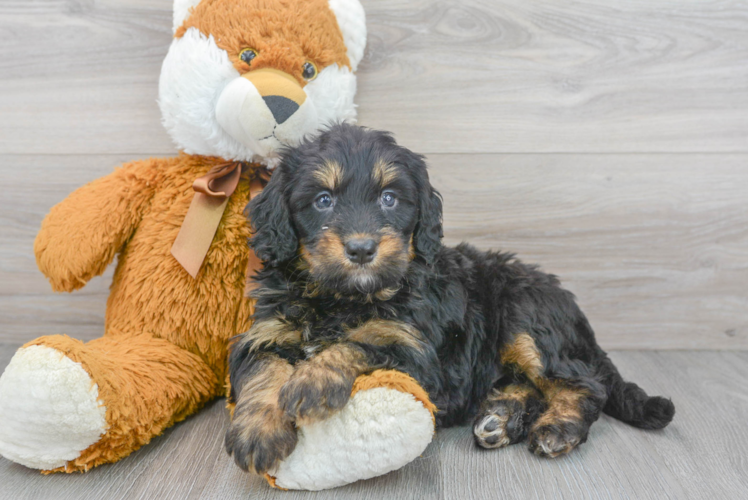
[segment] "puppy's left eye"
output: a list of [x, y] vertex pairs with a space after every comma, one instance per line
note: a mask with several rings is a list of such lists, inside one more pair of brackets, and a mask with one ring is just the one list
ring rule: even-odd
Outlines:
[[381, 200], [381, 204], [385, 207], [390, 208], [394, 207], [397, 203], [397, 198], [395, 194], [391, 191], [387, 191], [382, 193]]
[[331, 208], [334, 204], [333, 199], [329, 193], [322, 193], [316, 198], [314, 203], [316, 208], [319, 210], [325, 210]]

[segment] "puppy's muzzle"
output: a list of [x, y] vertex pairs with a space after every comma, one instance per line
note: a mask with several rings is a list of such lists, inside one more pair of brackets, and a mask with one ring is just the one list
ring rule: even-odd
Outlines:
[[374, 239], [366, 238], [356, 238], [348, 241], [345, 245], [345, 256], [353, 263], [361, 265], [366, 264], [374, 260], [378, 248], [378, 244]]

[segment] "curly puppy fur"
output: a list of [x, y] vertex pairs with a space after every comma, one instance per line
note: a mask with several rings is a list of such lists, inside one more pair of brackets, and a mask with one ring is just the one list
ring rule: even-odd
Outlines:
[[[597, 344], [591, 327], [570, 293], [560, 287], [558, 279], [518, 260], [511, 254], [480, 251], [464, 243], [454, 248], [442, 246], [441, 198], [430, 184], [423, 157], [397, 145], [389, 134], [342, 124], [286, 152], [266, 189], [248, 208], [254, 232], [249, 244], [265, 264], [256, 277], [254, 327], [234, 340], [230, 354], [231, 400], [237, 409], [225, 443], [239, 465], [264, 474], [292, 451], [293, 439], [285, 438], [279, 447], [262, 443], [287, 434], [288, 420], [298, 423], [324, 418], [346, 404], [356, 376], [381, 368], [402, 370], [417, 379], [437, 407], [437, 425], [450, 426], [473, 421], [476, 442], [484, 448], [496, 448], [528, 439], [530, 451], [550, 458], [566, 453], [586, 440], [590, 426], [603, 412], [637, 427], [657, 430], [670, 423], [675, 410], [671, 400], [649, 396], [634, 383], [625, 382], [605, 352]], [[254, 388], [255, 380], [284, 380], [273, 375], [258, 376], [265, 365], [290, 376], [276, 393], [264, 389], [258, 397]], [[260, 426], [257, 419], [263, 415], [273, 416]]]

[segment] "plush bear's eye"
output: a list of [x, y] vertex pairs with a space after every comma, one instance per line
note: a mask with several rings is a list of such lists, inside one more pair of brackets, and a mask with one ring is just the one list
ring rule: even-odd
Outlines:
[[249, 48], [247, 48], [241, 51], [239, 56], [242, 61], [249, 65], [251, 62], [258, 54], [256, 50]]
[[303, 66], [302, 76], [305, 80], [310, 81], [316, 78], [318, 71], [316, 66], [311, 61], [306, 61]]

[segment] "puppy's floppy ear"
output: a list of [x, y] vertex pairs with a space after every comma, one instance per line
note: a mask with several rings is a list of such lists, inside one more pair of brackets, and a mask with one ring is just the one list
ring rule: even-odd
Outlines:
[[441, 246], [441, 240], [443, 236], [442, 219], [442, 197], [431, 185], [429, 181], [425, 163], [421, 156], [416, 156], [419, 187], [418, 192], [418, 220], [414, 232], [413, 240], [416, 255], [424, 259], [428, 265], [432, 265]]
[[278, 166], [264, 190], [248, 204], [245, 214], [249, 217], [253, 233], [249, 240], [249, 245], [258, 257], [264, 262], [272, 266], [291, 259], [296, 255], [298, 248], [298, 240], [294, 231], [284, 193], [288, 175], [281, 166]]

